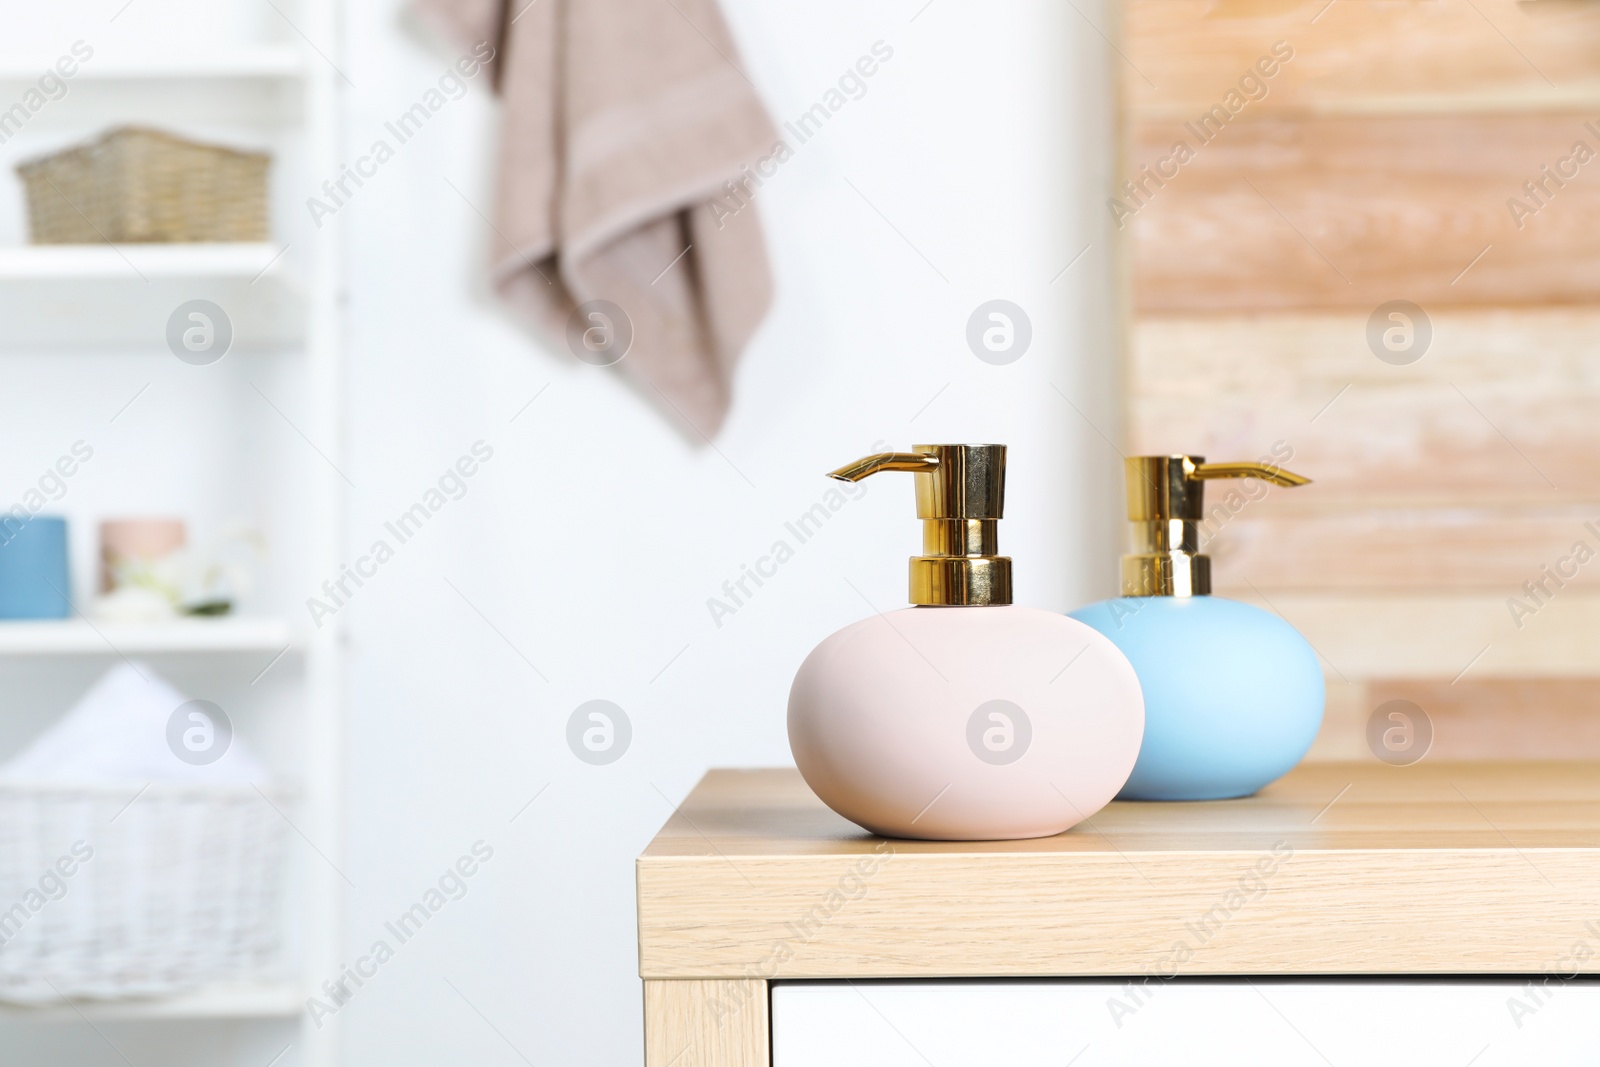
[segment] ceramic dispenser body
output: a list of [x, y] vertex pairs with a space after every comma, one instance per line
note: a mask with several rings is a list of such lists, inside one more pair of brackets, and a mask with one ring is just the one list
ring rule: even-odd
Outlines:
[[1119, 798], [1133, 800], [1208, 800], [1252, 795], [1293, 768], [1307, 753], [1321, 726], [1325, 701], [1324, 677], [1313, 648], [1288, 622], [1256, 607], [1210, 595], [1209, 559], [1198, 551], [1198, 524], [1203, 516], [1203, 482], [1214, 478], [1253, 477], [1284, 486], [1306, 484], [1303, 478], [1264, 464], [1208, 464], [1199, 456], [1130, 457], [1126, 464], [1133, 551], [1122, 560], [1123, 596], [1070, 613], [1114, 642], [1137, 670], [1145, 700], [1145, 727], [1140, 756]]
[[1325, 696], [1323, 674], [1312, 649], [1293, 627], [1268, 611], [1225, 598], [1204, 595], [1188, 597], [1153, 596], [1106, 601], [1071, 613], [1118, 645], [1138, 673], [1145, 702], [1144, 738], [1138, 760], [1119, 798], [1133, 800], [1204, 800], [1249, 796], [1290, 771], [1307, 753], [1322, 723]]
[[911, 560], [911, 598], [917, 606], [867, 618], [826, 638], [801, 664], [790, 693], [788, 727], [792, 753], [806, 782], [836, 813], [883, 836], [937, 840], [985, 840], [1039, 837], [1063, 832], [1098, 811], [1116, 795], [1134, 766], [1143, 732], [1143, 703], [1134, 669], [1114, 644], [1090, 626], [1051, 612], [1012, 605], [1010, 559], [996, 555], [994, 526], [1003, 508], [1004, 448], [968, 446], [916, 446], [915, 452], [882, 454], [842, 469], [835, 476], [860, 478], [879, 470], [910, 470], [918, 475], [918, 512], [925, 524], [924, 554]]

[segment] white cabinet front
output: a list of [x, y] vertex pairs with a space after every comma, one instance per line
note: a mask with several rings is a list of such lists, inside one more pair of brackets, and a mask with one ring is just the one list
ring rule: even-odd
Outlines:
[[819, 982], [775, 983], [772, 990], [773, 1067], [1142, 1067], [1153, 1065], [1259, 1067], [1593, 1067], [1600, 1062], [1600, 980], [1536, 979], [1244, 979], [985, 981]]

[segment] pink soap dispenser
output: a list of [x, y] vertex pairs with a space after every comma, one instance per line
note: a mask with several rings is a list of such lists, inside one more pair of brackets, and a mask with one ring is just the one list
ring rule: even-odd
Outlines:
[[924, 521], [924, 554], [910, 560], [910, 608], [873, 616], [827, 637], [803, 662], [791, 687], [787, 727], [794, 759], [808, 784], [830, 808], [873, 833], [894, 837], [937, 840], [1017, 839], [1057, 835], [1096, 813], [1122, 789], [1138, 756], [1144, 724], [1143, 698], [1133, 667], [1112, 642], [1089, 626], [1055, 613], [1012, 604], [1011, 559], [998, 555], [997, 527], [1003, 508], [1006, 449], [1000, 445], [917, 445], [912, 452], [872, 455], [829, 474], [853, 482], [883, 470], [914, 473], [918, 516]]

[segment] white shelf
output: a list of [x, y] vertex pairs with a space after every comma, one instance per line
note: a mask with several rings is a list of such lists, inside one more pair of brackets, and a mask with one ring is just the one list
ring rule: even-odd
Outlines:
[[127, 243], [111, 245], [103, 244], [40, 245], [0, 248], [0, 281], [80, 280], [125, 280], [139, 284], [150, 278], [229, 278], [253, 281], [259, 276], [280, 274], [284, 264], [283, 247], [268, 243]]
[[292, 628], [280, 620], [243, 618], [177, 620], [155, 623], [116, 623], [80, 620], [0, 621], [0, 656], [156, 654], [256, 652], [273, 655], [295, 643]]
[[20, 245], [0, 249], [0, 349], [163, 348], [170, 311], [189, 299], [209, 299], [225, 309], [231, 320], [234, 350], [282, 350], [299, 346], [306, 329], [305, 288], [288, 264], [294, 253], [268, 243]]
[[[291, 45], [240, 48], [220, 51], [200, 50], [199, 54], [149, 55], [118, 56], [108, 51], [100, 52], [80, 66], [72, 81], [96, 81], [268, 80], [300, 78], [305, 70], [302, 52]], [[55, 64], [57, 56], [38, 59], [0, 58], [0, 83], [34, 83]]]
[[[287, 384], [301, 384], [304, 434], [330, 458], [293, 485], [293, 530], [308, 530], [302, 558], [291, 561], [298, 580], [312, 583], [341, 566], [344, 486], [331, 464], [342, 464], [343, 382], [341, 233], [347, 220], [316, 230], [302, 214], [292, 217], [273, 244], [0, 245], [0, 370], [25, 375], [9, 358], [130, 356], [215, 386], [218, 403], [231, 399], [239, 356], [283, 355]], [[182, 995], [110, 1001], [76, 1000], [30, 1007], [0, 1004], [0, 1063], [9, 1064], [24, 1047], [52, 1050], [29, 1061], [68, 1063], [88, 1020], [144, 1020], [173, 1064], [260, 1067], [253, 1049], [242, 1047], [206, 1056], [183, 1040], [186, 1027], [208, 1019], [272, 1019], [297, 1032], [293, 1057], [304, 1067], [338, 1067], [333, 1028], [319, 1030], [306, 1014], [304, 996], [342, 966], [343, 740], [341, 617], [318, 629], [290, 620], [244, 617], [120, 625], [93, 620], [0, 622], [0, 663], [8, 677], [40, 674], [53, 683], [118, 657], [179, 657], [189, 667], [215, 666], [247, 679], [297, 661], [261, 703], [294, 718], [262, 726], [290, 743], [282, 752], [289, 777], [304, 784], [295, 815], [299, 852], [285, 864], [295, 874], [286, 921], [296, 948], [283, 984], [207, 988]], [[111, 125], [136, 122], [202, 139], [271, 150], [276, 189], [314, 188], [341, 166], [341, 0], [274, 0], [273, 5], [164, 4], [169, 13], [134, 5], [126, 18], [85, 38], [95, 52], [67, 82], [70, 91], [34, 113], [0, 153], [0, 169], [84, 140]], [[219, 370], [173, 370], [166, 336], [176, 308], [192, 300], [212, 301], [231, 322], [233, 345]], [[0, 35], [0, 110], [23, 97], [56, 63], [76, 24], [60, 15], [65, 34]], [[300, 450], [303, 443], [282, 432], [277, 448]], [[12, 179], [12, 212], [21, 209], [21, 187]], [[25, 232], [17, 214], [6, 237]], [[274, 199], [275, 215], [295, 205]], [[39, 19], [58, 17], [47, 3]]]
[[83, 1020], [221, 1019], [226, 1018], [289, 1018], [304, 1010], [301, 990], [289, 984], [269, 985], [216, 986], [168, 997], [134, 998], [123, 1000], [73, 1000], [69, 1005], [58, 1002], [37, 1006], [0, 1004], [0, 1021], [70, 1022]]

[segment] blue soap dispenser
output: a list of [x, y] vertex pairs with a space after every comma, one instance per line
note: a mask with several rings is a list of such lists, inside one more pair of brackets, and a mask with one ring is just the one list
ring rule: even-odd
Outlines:
[[1205, 480], [1253, 477], [1284, 488], [1305, 485], [1309, 480], [1264, 462], [1206, 463], [1201, 455], [1133, 456], [1124, 460], [1133, 550], [1122, 559], [1122, 596], [1070, 613], [1111, 640], [1133, 664], [1145, 696], [1145, 725], [1141, 752], [1119, 800], [1208, 800], [1249, 796], [1294, 768], [1320, 731], [1326, 691], [1321, 668], [1309, 643], [1281, 617], [1250, 605], [1210, 595], [1210, 561], [1198, 546]]

